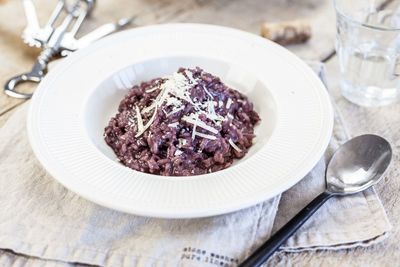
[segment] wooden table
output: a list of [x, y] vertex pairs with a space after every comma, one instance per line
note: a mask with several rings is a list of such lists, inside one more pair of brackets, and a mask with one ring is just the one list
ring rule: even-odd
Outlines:
[[[392, 143], [394, 151], [394, 160], [391, 168], [385, 178], [385, 182], [377, 186], [377, 190], [387, 210], [388, 216], [394, 227], [390, 237], [380, 244], [369, 248], [361, 248], [336, 252], [323, 251], [319, 252], [289, 253], [277, 255], [269, 262], [269, 266], [400, 266], [400, 260], [400, 180], [398, 176], [400, 137], [400, 104], [382, 108], [364, 108], [355, 106], [344, 99], [340, 94], [338, 86], [338, 65], [336, 56], [329, 58], [334, 49], [335, 27], [335, 15], [331, 1], [327, 0], [203, 0], [103, 0], [98, 2], [93, 14], [93, 18], [84, 25], [81, 32], [88, 31], [103, 23], [114, 21], [122, 17], [137, 15], [136, 24], [143, 25], [171, 22], [191, 22], [217, 24], [241, 29], [258, 34], [262, 21], [275, 21], [306, 18], [311, 21], [313, 29], [313, 37], [307, 44], [290, 46], [288, 48], [303, 59], [314, 60], [323, 60], [327, 58], [328, 80], [334, 100], [343, 114], [351, 134], [374, 133], [382, 135]], [[4, 84], [7, 79], [12, 76], [30, 69], [39, 51], [28, 47], [21, 41], [20, 36], [25, 23], [23, 9], [20, 1], [0, 0], [0, 84]], [[0, 128], [17, 106], [24, 102], [0, 94]], [[44, 24], [53, 7], [48, 0], [36, 0], [39, 16]]]

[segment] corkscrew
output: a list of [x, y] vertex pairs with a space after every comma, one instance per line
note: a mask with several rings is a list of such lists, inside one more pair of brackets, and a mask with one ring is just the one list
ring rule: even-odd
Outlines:
[[[39, 83], [47, 72], [47, 66], [50, 61], [58, 56], [66, 56], [71, 52], [81, 48], [96, 40], [121, 29], [131, 23], [132, 19], [122, 19], [115, 23], [109, 23], [102, 26], [84, 36], [77, 40], [75, 36], [85, 19], [91, 12], [94, 8], [95, 0], [77, 0], [73, 5], [68, 5], [66, 0], [59, 0], [47, 24], [42, 28], [39, 27], [35, 9], [32, 0], [23, 0], [24, 7], [27, 20], [27, 26], [22, 35], [24, 42], [31, 46], [39, 47], [43, 48], [30, 72], [24, 73], [16, 76], [7, 81], [4, 87], [5, 93], [12, 97], [26, 99], [32, 98], [32, 94], [19, 92], [15, 89], [19, 84], [27, 82]], [[60, 16], [64, 11], [66, 14], [60, 24], [56, 27], [54, 26]]]

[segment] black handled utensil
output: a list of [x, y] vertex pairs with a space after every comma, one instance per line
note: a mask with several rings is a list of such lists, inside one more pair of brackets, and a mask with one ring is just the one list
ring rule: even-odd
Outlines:
[[348, 141], [336, 151], [328, 165], [326, 173], [326, 190], [318, 196], [312, 201], [284, 226], [242, 263], [238, 266], [243, 267], [254, 267], [259, 266], [269, 259], [278, 248], [302, 226], [327, 200], [334, 196], [343, 196], [358, 193], [374, 185], [379, 182], [390, 163], [392, 155], [392, 150], [390, 145], [384, 138], [374, 135], [363, 135], [354, 138]]

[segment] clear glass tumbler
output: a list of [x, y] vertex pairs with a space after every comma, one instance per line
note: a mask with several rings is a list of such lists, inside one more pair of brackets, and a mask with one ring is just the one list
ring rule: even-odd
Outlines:
[[400, 0], [388, 1], [360, 0], [334, 0], [337, 16], [337, 37], [336, 48], [339, 60], [341, 75], [341, 89], [343, 96], [353, 103], [363, 106], [380, 106], [390, 104], [400, 99]]

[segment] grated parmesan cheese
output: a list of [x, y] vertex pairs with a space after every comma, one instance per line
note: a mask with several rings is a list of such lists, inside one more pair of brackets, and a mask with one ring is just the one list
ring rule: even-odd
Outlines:
[[174, 154], [176, 156], [178, 156], [184, 153], [182, 152], [184, 151], [177, 149]]
[[208, 139], [212, 140], [216, 140], [216, 136], [205, 134], [198, 132], [196, 132], [196, 136], [197, 136]]
[[228, 140], [229, 143], [236, 151], [241, 152], [243, 151], [235, 144], [231, 138]]
[[147, 122], [145, 126], [144, 124], [142, 131], [138, 131], [138, 132], [135, 136], [135, 137], [139, 137], [141, 135], [150, 127], [154, 120], [157, 113], [157, 107], [154, 111], [154, 112], [152, 116], [148, 122]]
[[166, 100], [166, 105], [169, 106], [179, 107], [182, 106], [182, 101], [175, 97], [168, 97]]
[[178, 145], [177, 146], [178, 148], [182, 148], [182, 146], [186, 145], [187, 142], [186, 139], [180, 138], [178, 140]]
[[212, 100], [213, 98], [213, 97], [204, 85], [203, 88], [203, 89]]
[[194, 131], [196, 126], [200, 127], [215, 134], [218, 134], [219, 131], [216, 129], [204, 123], [203, 121], [199, 120], [197, 115], [194, 120], [191, 116], [185, 116], [181, 118], [183, 119], [182, 120], [192, 124], [194, 125], [194, 127], [193, 131]]
[[184, 109], [186, 107], [182, 106], [176, 109], [173, 109], [171, 112], [166, 114], [167, 117]]
[[135, 122], [133, 118], [129, 118], [128, 121], [128, 125], [130, 126], [134, 124], [135, 124]]
[[159, 89], [159, 87], [157, 86], [153, 86], [155, 87], [150, 88], [145, 91], [146, 93], [150, 93]]
[[[215, 112], [215, 107], [221, 107], [225, 104], [221, 101], [214, 101], [213, 97], [204, 85], [202, 86], [208, 97], [206, 101], [203, 102], [196, 98], [191, 99], [190, 93], [190, 89], [198, 84], [198, 79], [193, 77], [193, 73], [187, 69], [183, 72], [176, 72], [169, 76], [164, 77], [164, 81], [160, 85], [150, 88], [145, 92], [149, 93], [159, 89], [158, 95], [151, 104], [140, 111], [138, 107], [135, 106], [137, 117], [138, 132], [135, 137], [137, 137], [147, 130], [153, 122], [157, 113], [157, 109], [165, 103], [166, 106], [172, 107], [172, 111], [167, 113], [163, 110], [167, 117], [173, 114], [185, 109], [185, 102], [193, 106], [194, 111], [189, 115], [182, 118], [183, 121], [193, 124], [192, 133], [192, 140], [197, 136], [213, 140], [217, 139], [214, 135], [200, 133], [195, 130], [199, 127], [213, 134], [217, 134], [220, 132], [213, 127], [198, 119], [201, 114], [203, 114], [217, 126], [220, 127], [223, 121], [228, 119], [220, 115]], [[153, 114], [150, 120], [144, 126], [141, 114], [145, 114], [150, 112], [153, 111]], [[228, 99], [226, 106], [228, 109], [232, 103], [232, 99]], [[177, 122], [167, 125], [170, 127], [176, 127], [180, 124]]]
[[168, 127], [172, 128], [176, 128], [179, 124], [178, 122], [176, 122], [168, 124]]
[[193, 73], [191, 72], [192, 71], [186, 70], [184, 71], [186, 75], [189, 80], [189, 82], [190, 84], [197, 85], [197, 80], [193, 77]]
[[226, 105], [226, 107], [228, 110], [231, 106], [232, 102], [231, 98], [228, 98]]
[[[194, 140], [196, 133], [196, 128], [198, 124], [197, 125], [198, 120], [198, 116], [196, 116], [195, 120], [191, 122], [193, 123], [192, 136], [191, 135], [192, 139], [193, 140]], [[184, 118], [181, 119], [184, 120]]]
[[144, 131], [143, 130], [143, 122], [139, 107], [136, 105], [135, 104], [135, 109], [137, 118], [138, 132]]

